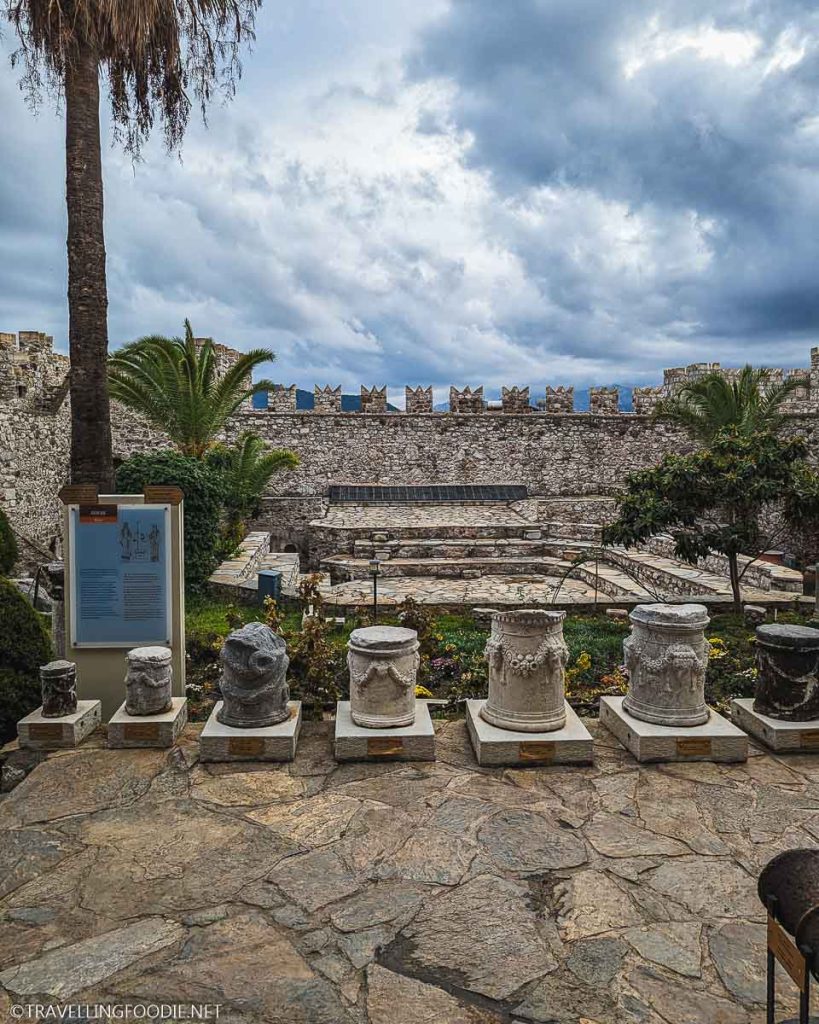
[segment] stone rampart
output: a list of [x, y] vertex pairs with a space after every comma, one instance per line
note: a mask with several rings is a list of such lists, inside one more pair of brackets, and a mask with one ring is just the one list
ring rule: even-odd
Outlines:
[[[386, 393], [382, 388], [362, 389], [366, 412], [341, 413], [341, 388], [316, 388], [317, 410], [296, 412], [293, 386], [273, 392], [268, 410], [251, 410], [246, 404], [232, 420], [226, 435], [232, 440], [245, 430], [253, 430], [272, 446], [294, 449], [302, 461], [296, 470], [276, 475], [257, 525], [273, 533], [277, 544], [301, 546], [308, 522], [322, 513], [329, 483], [392, 484], [525, 483], [531, 495], [562, 502], [614, 495], [629, 472], [655, 464], [665, 453], [684, 451], [691, 443], [679, 429], [648, 416], [656, 397], [668, 394], [712, 364], [667, 371], [662, 388], [641, 390], [637, 413], [620, 413], [613, 389], [595, 389], [594, 412], [573, 414], [573, 388], [547, 388], [547, 399], [537, 410], [529, 406], [527, 388], [505, 388], [502, 407], [485, 416], [483, 389], [451, 389], [455, 412], [433, 412], [431, 388], [407, 388], [408, 412], [384, 412]], [[20, 534], [43, 547], [58, 530], [59, 512], [56, 494], [67, 478], [70, 425], [67, 358], [52, 351], [50, 337], [34, 332], [0, 335], [0, 501]], [[119, 461], [136, 452], [168, 447], [168, 440], [116, 403], [113, 408], [114, 455]], [[819, 349], [812, 350], [810, 369], [796, 371], [805, 385], [789, 402], [794, 428], [811, 436], [819, 454], [816, 418], [819, 413]], [[222, 371], [234, 363], [238, 353], [219, 345], [218, 360]], [[600, 521], [584, 512], [570, 517], [584, 523]]]

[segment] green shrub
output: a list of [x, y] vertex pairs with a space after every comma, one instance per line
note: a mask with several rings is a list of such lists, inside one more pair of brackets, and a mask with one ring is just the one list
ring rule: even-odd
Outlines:
[[7, 575], [11, 573], [19, 555], [17, 541], [4, 511], [0, 509], [0, 575]]
[[16, 724], [19, 719], [40, 705], [39, 667], [53, 659], [52, 645], [43, 618], [31, 605], [15, 586], [7, 580], [0, 578], [0, 671], [0, 742], [4, 743], [16, 735]]
[[207, 467], [201, 460], [171, 451], [133, 455], [119, 467], [116, 474], [116, 486], [119, 493], [141, 493], [145, 485], [177, 485], [184, 492], [184, 542], [186, 591], [193, 593], [203, 590], [207, 580], [218, 564], [222, 555], [220, 525], [223, 498], [221, 476]]

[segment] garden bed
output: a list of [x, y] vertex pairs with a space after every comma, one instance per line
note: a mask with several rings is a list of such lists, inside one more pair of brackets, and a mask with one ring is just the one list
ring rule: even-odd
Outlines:
[[[233, 606], [202, 599], [190, 605], [187, 618], [188, 685], [191, 719], [205, 720], [218, 697], [219, 653], [229, 631], [251, 620], [267, 620], [287, 640], [290, 659], [289, 677], [292, 695], [304, 702], [307, 716], [317, 719], [334, 710], [335, 700], [348, 698], [346, 648], [351, 630], [370, 623], [366, 616], [349, 616], [341, 622], [331, 617], [303, 619], [303, 611], [294, 605], [289, 609]], [[466, 698], [487, 696], [487, 668], [483, 653], [488, 635], [488, 624], [477, 615], [444, 613], [408, 602], [402, 608], [379, 619], [382, 624], [403, 624], [418, 631], [421, 644], [421, 663], [418, 676], [419, 696], [444, 700], [440, 714], [459, 714]], [[628, 682], [623, 667], [622, 644], [629, 631], [628, 623], [593, 614], [568, 614], [563, 629], [570, 656], [566, 674], [566, 693], [571, 704], [581, 715], [596, 716], [600, 695], [624, 693]], [[756, 676], [753, 628], [734, 614], [714, 615], [706, 633], [711, 646], [706, 685], [706, 700], [719, 711], [726, 712], [733, 696], [753, 696]], [[790, 612], [778, 615], [779, 622], [805, 623], [808, 616]]]

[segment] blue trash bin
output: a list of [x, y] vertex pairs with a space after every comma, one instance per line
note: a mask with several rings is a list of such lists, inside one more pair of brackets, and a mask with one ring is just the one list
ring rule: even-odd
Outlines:
[[262, 570], [258, 572], [258, 598], [259, 604], [263, 604], [266, 598], [270, 597], [278, 603], [281, 598], [281, 582], [282, 576], [281, 572], [274, 570]]

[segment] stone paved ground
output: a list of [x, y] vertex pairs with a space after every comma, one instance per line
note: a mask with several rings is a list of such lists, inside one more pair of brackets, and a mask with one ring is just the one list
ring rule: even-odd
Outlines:
[[780, 849], [814, 844], [819, 834], [819, 758], [773, 757], [756, 750], [746, 766], [695, 764], [638, 767], [605, 731], [597, 729], [595, 768], [477, 769], [461, 720], [439, 725], [437, 763], [336, 765], [331, 758], [329, 723], [307, 724], [293, 766], [200, 766], [194, 726], [175, 751], [108, 751], [96, 739], [80, 751], [52, 755], [0, 804], [0, 1020], [7, 1020], [13, 1002], [220, 1002], [221, 1020], [237, 1024], [505, 1024], [518, 1021], [600, 1024], [748, 1024], [764, 1021], [764, 927], [754, 881], [761, 866]]

